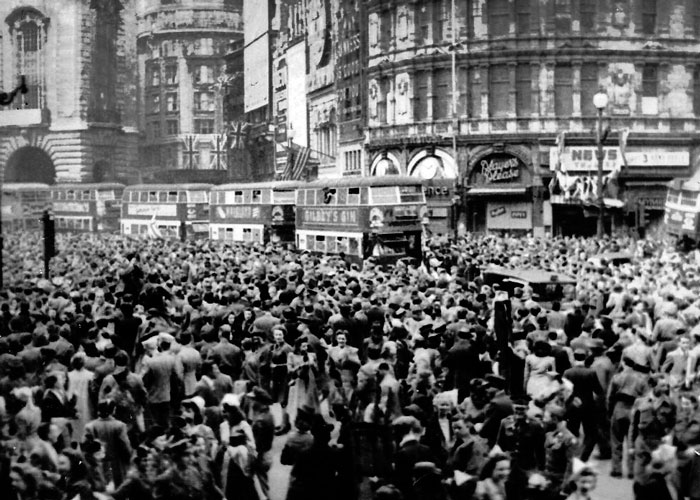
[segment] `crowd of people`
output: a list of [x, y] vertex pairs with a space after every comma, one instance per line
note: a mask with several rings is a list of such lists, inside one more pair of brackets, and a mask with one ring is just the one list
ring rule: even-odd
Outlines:
[[[0, 294], [0, 489], [13, 500], [74, 499], [265, 500], [270, 497], [270, 470], [273, 462], [291, 466], [286, 499], [471, 500], [593, 499], [599, 474], [631, 478], [636, 500], [700, 499], [700, 414], [698, 407], [700, 336], [700, 259], [693, 253], [683, 254], [668, 246], [623, 238], [607, 239], [471, 236], [455, 241], [435, 238], [427, 242], [421, 265], [347, 262], [343, 256], [322, 256], [271, 246], [133, 239], [112, 235], [60, 235], [49, 279], [42, 275], [40, 235], [27, 233], [6, 236], [4, 286]], [[483, 271], [490, 265], [561, 272], [576, 277], [576, 286], [564, 286], [559, 300], [545, 301], [527, 285], [510, 290], [484, 282]], [[632, 253], [631, 262], [618, 266], [589, 259], [604, 252], [622, 250]]]

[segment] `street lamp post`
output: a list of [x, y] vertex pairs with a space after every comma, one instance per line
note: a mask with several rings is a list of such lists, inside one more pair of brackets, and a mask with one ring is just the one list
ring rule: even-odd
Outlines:
[[603, 140], [603, 112], [608, 104], [608, 97], [605, 92], [600, 91], [593, 96], [593, 103], [597, 110], [597, 131], [596, 135], [597, 151], [597, 181], [598, 207], [599, 209], [597, 227], [597, 234], [598, 238], [602, 238], [605, 234], [605, 224], [603, 182], [603, 163], [604, 159]]

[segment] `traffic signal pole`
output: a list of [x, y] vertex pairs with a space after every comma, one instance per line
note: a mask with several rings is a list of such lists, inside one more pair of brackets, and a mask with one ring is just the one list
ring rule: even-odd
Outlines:
[[50, 279], [50, 258], [56, 255], [55, 234], [55, 227], [54, 220], [48, 210], [44, 210], [42, 218], [44, 237], [44, 279]]

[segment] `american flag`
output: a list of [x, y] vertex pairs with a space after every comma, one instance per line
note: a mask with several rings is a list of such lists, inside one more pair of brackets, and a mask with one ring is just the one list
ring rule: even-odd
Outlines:
[[288, 154], [287, 163], [284, 171], [280, 180], [303, 180], [306, 176], [307, 163], [310, 157], [311, 149], [306, 147], [301, 147], [293, 145]]
[[244, 149], [247, 139], [248, 131], [249, 133], [250, 124], [243, 122], [231, 122], [228, 127], [228, 131], [229, 149]]

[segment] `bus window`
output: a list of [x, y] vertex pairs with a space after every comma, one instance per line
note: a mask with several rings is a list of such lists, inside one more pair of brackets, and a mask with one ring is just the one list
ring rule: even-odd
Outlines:
[[322, 203], [326, 205], [335, 205], [337, 202], [337, 192], [336, 188], [325, 188], [323, 191], [323, 196]]
[[66, 199], [69, 200], [74, 200], [76, 199], [76, 195], [75, 191], [71, 190], [68, 190], [66, 193]]
[[371, 205], [384, 204], [397, 204], [399, 201], [397, 194], [397, 188], [394, 186], [390, 186], [386, 187], [371, 187]]
[[360, 205], [368, 205], [369, 203], [369, 188], [365, 187], [362, 187], [360, 193]]
[[337, 204], [340, 205], [346, 205], [348, 197], [348, 190], [344, 188], [338, 188], [336, 198], [337, 196]]
[[307, 191], [306, 189], [306, 205], [315, 205], [315, 199], [316, 191], [312, 189], [308, 189]]
[[685, 206], [694, 207], [696, 206], [698, 198], [698, 193], [683, 191], [681, 194], [681, 198], [680, 203]]
[[243, 241], [248, 242], [252, 240], [252, 229], [250, 228], [243, 228]]
[[234, 192], [234, 204], [242, 204], [244, 199], [243, 193], [244, 192], [239, 190]]
[[206, 203], [208, 200], [207, 196], [207, 192], [199, 190], [197, 191], [188, 191], [188, 203]]
[[148, 193], [148, 202], [157, 202], [158, 200], [158, 192], [154, 191], [152, 191]]
[[295, 192], [292, 190], [286, 190], [282, 191], [273, 191], [273, 203], [278, 204], [290, 204], [290, 205], [295, 203]]
[[423, 190], [422, 186], [414, 185], [416, 186], [399, 186], [400, 193], [401, 203], [420, 202], [424, 202], [423, 194]]
[[325, 253], [326, 251], [326, 246], [325, 237], [320, 235], [315, 237], [315, 251]]
[[346, 237], [338, 237], [337, 240], [337, 252], [340, 253], [348, 253], [348, 238]]
[[176, 191], [171, 191], [167, 193], [167, 202], [172, 203], [176, 203], [178, 199], [178, 196]]
[[178, 194], [178, 203], [186, 203], [187, 201], [187, 193], [184, 191], [179, 191]]
[[168, 194], [168, 193], [164, 191], [158, 193], [159, 201], [160, 202], [167, 202]]
[[327, 252], [330, 253], [336, 253], [337, 243], [337, 242], [336, 238], [330, 237], [329, 239], [328, 237], [327, 248]]
[[306, 250], [313, 251], [314, 249], [314, 238], [312, 237], [307, 237], [306, 240]]
[[82, 192], [82, 200], [84, 200], [86, 201], [91, 199], [91, 191], [87, 190]]
[[253, 190], [252, 191], [251, 198], [251, 202], [254, 204], [261, 204], [262, 202], [262, 191], [260, 190], [255, 189]]
[[351, 238], [353, 237], [349, 238], [349, 254], [355, 256], [360, 255], [359, 250], [360, 246], [359, 245], [359, 240], [356, 238]]
[[262, 193], [262, 203], [264, 204], [268, 204], [272, 203], [272, 190], [270, 189], [265, 189]]

